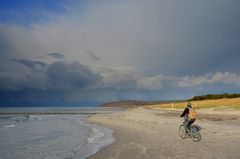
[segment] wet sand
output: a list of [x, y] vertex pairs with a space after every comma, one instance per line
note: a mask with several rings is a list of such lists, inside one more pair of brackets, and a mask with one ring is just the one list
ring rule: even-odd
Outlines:
[[178, 159], [182, 158], [189, 159], [227, 159], [240, 159], [240, 111], [218, 111], [208, 110], [198, 111], [199, 118], [195, 123], [202, 127], [201, 133], [203, 139], [199, 142], [193, 142], [191, 138], [183, 139], [179, 138], [178, 130], [179, 126], [182, 122], [182, 118], [179, 117], [181, 111], [171, 110], [151, 110], [140, 108], [134, 108], [126, 111], [110, 114], [94, 115], [87, 119], [91, 122], [99, 124], [110, 128], [114, 130], [115, 143], [108, 146], [101, 150], [96, 154], [87, 159]]

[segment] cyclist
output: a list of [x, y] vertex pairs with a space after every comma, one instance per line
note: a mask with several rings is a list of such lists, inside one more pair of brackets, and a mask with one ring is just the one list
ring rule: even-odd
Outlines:
[[196, 118], [196, 112], [192, 106], [191, 103], [188, 103], [186, 108], [184, 110], [180, 117], [184, 117], [184, 124], [187, 129], [190, 130], [190, 125], [195, 122]]

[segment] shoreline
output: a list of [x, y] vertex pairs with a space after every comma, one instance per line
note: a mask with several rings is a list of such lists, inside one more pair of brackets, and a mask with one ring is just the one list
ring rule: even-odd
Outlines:
[[[17, 155], [19, 159], [28, 158], [34, 158], [30, 152], [34, 152], [35, 158], [73, 158], [86, 158], [97, 152], [101, 149], [114, 142], [114, 139], [112, 135], [113, 131], [106, 127], [96, 124], [87, 122], [88, 115], [81, 114], [75, 115], [71, 115], [67, 114], [63, 115], [48, 115], [50, 114], [38, 115], [36, 114], [27, 116], [23, 115], [18, 115], [12, 114], [10, 115], [0, 115], [0, 130], [1, 134], [0, 136], [3, 140], [2, 144], [0, 144], [1, 149], [0, 153], [3, 158], [16, 158]], [[18, 150], [14, 153], [8, 153], [13, 151], [16, 149]], [[38, 147], [43, 147], [39, 150]]]
[[213, 113], [215, 112], [198, 111], [201, 118], [196, 121], [202, 128], [201, 133], [203, 137], [201, 141], [197, 143], [192, 142], [191, 138], [185, 139], [180, 139], [178, 132], [178, 128], [182, 121], [178, 116], [181, 111], [178, 111], [174, 113], [170, 110], [151, 110], [140, 108], [134, 108], [126, 111], [103, 115], [94, 115], [87, 119], [88, 121], [111, 129], [114, 131], [113, 136], [115, 138], [115, 142], [101, 149], [95, 154], [86, 159], [141, 159], [150, 159], [167, 158], [173, 159], [188, 158], [186, 159], [197, 158], [201, 159], [210, 158], [216, 158], [220, 159], [231, 158], [240, 158], [239, 146], [240, 144], [240, 114], [235, 111], [224, 113], [225, 111]]
[[3, 158], [17, 158], [21, 159], [30, 158], [67, 158], [71, 159], [78, 158], [86, 158], [91, 155], [96, 153], [100, 149], [113, 142], [112, 131], [111, 129], [87, 122], [88, 115], [35, 115], [31, 116], [17, 115], [8, 115], [6, 116], [0, 116], [0, 138], [3, 140], [0, 144], [1, 149], [0, 151], [0, 155]]

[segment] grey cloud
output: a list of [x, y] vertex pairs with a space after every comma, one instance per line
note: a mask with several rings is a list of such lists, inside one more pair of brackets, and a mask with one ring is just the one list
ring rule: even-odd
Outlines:
[[[47, 65], [46, 68], [38, 71], [37, 72], [33, 66], [36, 64], [31, 65], [27, 64], [26, 70], [22, 72], [18, 70], [20, 66], [16, 65], [14, 71], [0, 71], [0, 99], [1, 101], [0, 106], [5, 105], [3, 106], [11, 105], [18, 106], [22, 104], [24, 105], [27, 104], [35, 106], [31, 104], [45, 105], [44, 104], [50, 105], [54, 105], [58, 104], [63, 105], [66, 103], [77, 102], [86, 102], [86, 99], [71, 98], [82, 94], [86, 94], [90, 95], [94, 90], [98, 89], [101, 82], [101, 76], [96, 72], [91, 69], [87, 66], [83, 65], [78, 62], [70, 62], [56, 61], [58, 62], [53, 62]], [[13, 62], [15, 63], [19, 63], [21, 67], [23, 65], [20, 60], [20, 62]]]
[[31, 71], [23, 73], [19, 72], [15, 71], [17, 72], [0, 72], [0, 89], [1, 91], [12, 92], [19, 92], [21, 95], [21, 91], [30, 90], [45, 90], [49, 88], [48, 80], [44, 73]]
[[10, 60], [21, 64], [30, 68], [39, 68], [39, 66], [44, 69], [45, 68], [47, 64], [46, 63], [41, 61], [37, 61], [25, 59], [14, 59], [14, 58]]
[[141, 78], [137, 81], [137, 85], [140, 89], [149, 90], [161, 90], [163, 86], [163, 82], [162, 84], [164, 77], [162, 75], [158, 75], [156, 76]]
[[214, 73], [207, 73], [206, 75], [200, 76], [188, 76], [182, 77], [178, 84], [179, 87], [192, 87], [206, 84], [210, 84], [219, 83], [219, 82], [225, 84], [230, 84], [238, 86], [240, 86], [240, 75], [235, 73], [227, 72], [218, 72]]
[[46, 54], [51, 57], [56, 58], [62, 59], [66, 57], [62, 54], [55, 52], [50, 53]]
[[100, 70], [101, 77], [102, 75], [103, 88], [106, 88], [114, 90], [127, 90], [136, 89], [136, 87], [137, 81], [140, 75], [136, 69], [132, 67], [128, 67], [124, 66], [126, 67], [112, 67], [106, 68], [101, 71]]
[[101, 59], [100, 57], [96, 56], [94, 52], [89, 50], [90, 51], [86, 51], [86, 52], [90, 57], [91, 59], [97, 61]]
[[36, 71], [35, 69], [39, 63], [39, 62], [29, 60], [25, 60], [21, 59], [21, 60], [14, 59], [14, 61], [21, 64], [26, 65], [29, 69], [24, 71], [24, 73], [19, 72], [16, 65], [15, 72], [0, 71], [0, 88], [6, 90], [10, 90], [8, 91], [15, 90], [56, 90], [67, 91], [75, 89], [75, 90], [90, 89], [96, 88], [96, 87], [101, 81], [101, 75], [87, 67], [88, 66], [83, 65], [76, 61], [67, 63], [67, 62], [58, 61], [50, 64], [43, 64], [47, 68]]
[[23, 75], [15, 73], [0, 72], [0, 90], [4, 91], [2, 90], [11, 91], [22, 90], [22, 85], [20, 84], [24, 81], [26, 81], [26, 79]]
[[45, 50], [39, 44], [34, 37], [32, 33], [30, 28], [25, 28], [20, 26], [3, 24], [0, 23], [0, 40], [1, 44], [0, 45], [1, 49], [0, 53], [1, 57], [8, 58], [18, 58], [16, 59], [22, 58], [26, 59], [27, 58], [31, 58], [39, 52], [43, 52]]
[[[94, 71], [88, 67], [75, 61], [70, 63], [68, 63], [61, 61], [51, 63], [47, 66], [45, 71], [34, 73], [21, 74], [17, 73], [0, 72], [0, 94], [3, 91], [14, 99], [17, 99], [20, 94], [23, 99], [29, 98], [29, 100], [38, 100], [37, 96], [42, 99], [54, 100], [58, 100], [60, 99], [68, 102], [82, 100], [108, 101], [109, 100], [118, 100], [131, 98], [140, 100], [143, 99], [147, 100], [163, 98], [172, 99], [167, 95], [171, 94], [180, 99], [188, 96], [188, 91], [194, 92], [206, 92], [207, 88], [203, 87], [206, 84], [210, 84], [213, 86], [219, 82], [223, 84], [222, 87], [215, 87], [221, 89], [229, 85], [240, 85], [240, 75], [228, 72], [217, 72], [213, 74], [210, 73], [202, 76], [168, 76], [160, 74], [153, 76], [147, 76], [136, 71], [135, 68], [128, 67], [108, 68], [98, 72]], [[43, 97], [53, 93], [59, 94], [59, 97], [50, 95], [47, 98]], [[183, 96], [178, 94], [182, 92], [186, 92]], [[214, 93], [214, 86], [210, 91]], [[46, 95], [41, 95], [42, 92]], [[32, 97], [30, 92], [34, 95]], [[10, 92], [12, 92], [12, 97]], [[56, 92], [61, 92], [60, 94]]]
[[222, 72], [208, 73], [204, 75], [194, 76], [196, 75], [186, 76], [172, 76], [161, 74], [151, 76], [145, 75], [139, 72], [135, 68], [129, 67], [121, 67], [117, 68], [110, 68], [106, 69], [100, 73], [103, 78], [102, 79], [103, 84], [103, 88], [107, 88], [111, 90], [124, 90], [147, 91], [161, 91], [161, 92], [179, 89], [183, 88], [200, 89], [197, 87], [204, 87], [208, 84], [211, 84], [213, 88], [211, 89], [217, 88], [219, 84], [224, 87], [239, 88], [240, 84], [240, 75], [236, 73], [230, 72]]

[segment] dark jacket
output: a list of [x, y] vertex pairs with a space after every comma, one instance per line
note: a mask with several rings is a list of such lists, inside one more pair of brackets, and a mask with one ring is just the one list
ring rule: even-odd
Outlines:
[[180, 117], [184, 117], [184, 116], [189, 114], [189, 108], [185, 108], [185, 110], [183, 112]]

